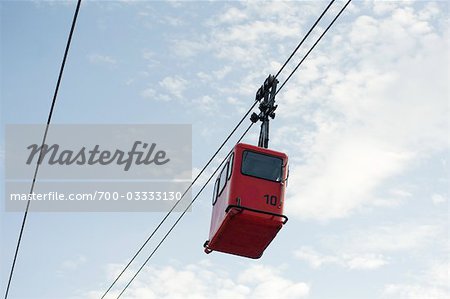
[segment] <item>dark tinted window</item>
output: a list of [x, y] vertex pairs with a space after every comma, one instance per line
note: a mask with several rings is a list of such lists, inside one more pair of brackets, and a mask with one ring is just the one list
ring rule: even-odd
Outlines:
[[213, 198], [212, 203], [214, 206], [217, 200], [218, 192], [219, 180], [218, 178], [215, 182], [214, 188], [213, 191]]
[[282, 159], [277, 157], [267, 155], [249, 151], [244, 151], [243, 154], [242, 168], [241, 169], [242, 173], [248, 175], [277, 182], [281, 181], [282, 173]]
[[228, 163], [227, 163], [222, 170], [219, 179], [219, 195], [221, 194], [226, 184], [227, 180], [227, 171]]
[[228, 172], [227, 179], [230, 179], [232, 172], [233, 165], [234, 159], [234, 153], [233, 153], [230, 158], [229, 161]]

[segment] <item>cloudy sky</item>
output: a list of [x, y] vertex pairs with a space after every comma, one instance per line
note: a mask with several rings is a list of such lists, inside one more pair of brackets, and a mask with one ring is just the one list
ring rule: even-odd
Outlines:
[[[276, 119], [272, 122], [270, 146], [289, 155], [291, 164], [285, 211], [290, 219], [260, 260], [253, 260], [217, 253], [205, 256], [201, 247], [209, 232], [211, 190], [209, 186], [122, 298], [309, 298], [313, 299], [392, 298], [436, 299], [448, 297], [449, 105], [449, 65], [448, 4], [444, 1], [354, 1], [276, 98], [279, 105]], [[319, 1], [266, 2], [122, 1], [83, 1], [53, 119], [53, 123], [125, 123], [187, 123], [193, 126], [193, 174], [197, 173], [253, 102], [255, 92], [269, 74], [277, 71], [328, 3]], [[99, 298], [164, 215], [157, 213], [30, 213], [9, 298], [65, 299]], [[1, 1], [1, 100], [2, 123], [45, 123], [75, 5], [75, 1]], [[1, 289], [3, 293], [23, 214], [6, 212], [1, 208]], [[344, 1], [336, 1], [320, 25], [279, 78], [283, 80], [343, 5]], [[111, 294], [113, 299], [162, 235], [163, 230], [138, 259]], [[256, 144], [258, 131], [256, 126], [244, 140]], [[165, 229], [174, 221], [177, 214], [170, 218]]]

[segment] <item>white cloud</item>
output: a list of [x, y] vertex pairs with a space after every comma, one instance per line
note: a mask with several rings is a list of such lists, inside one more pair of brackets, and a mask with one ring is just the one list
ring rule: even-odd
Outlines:
[[239, 100], [233, 97], [228, 97], [227, 99], [227, 103], [231, 104], [232, 105], [238, 104], [239, 102]]
[[149, 68], [154, 68], [154, 67], [159, 65], [160, 63], [156, 58], [155, 59], [156, 55], [154, 52], [147, 49], [143, 49], [142, 52], [142, 58], [146, 61], [148, 69]]
[[254, 21], [243, 25], [237, 25], [230, 27], [227, 31], [219, 32], [217, 33], [216, 37], [222, 42], [237, 44], [242, 44], [246, 45], [261, 42], [265, 38], [271, 37], [278, 40], [283, 38], [297, 36], [298, 32], [296, 28], [287, 24], [281, 24], [277, 22], [263, 21]]
[[411, 198], [413, 194], [405, 190], [397, 188], [395, 188], [393, 189], [388, 190], [388, 195], [383, 197], [380, 197], [376, 199], [372, 202], [373, 205], [377, 207], [397, 207], [405, 203], [407, 199]]
[[413, 195], [409, 192], [401, 189], [392, 189], [388, 191], [390, 192], [390, 193], [395, 196], [402, 197], [410, 197]]
[[420, 285], [404, 284], [390, 284], [385, 287], [384, 292], [384, 298], [403, 299], [447, 299], [449, 296], [449, 292], [445, 290], [433, 287], [424, 286]]
[[218, 79], [220, 80], [224, 79], [224, 77], [230, 73], [232, 69], [230, 66], [224, 66], [224, 67], [218, 70], [213, 72], [214, 76]]
[[[303, 282], [296, 282], [283, 276], [281, 270], [273, 267], [261, 265], [255, 265], [240, 271], [237, 275], [233, 275], [219, 266], [205, 260], [198, 263], [179, 267], [172, 266], [150, 267], [144, 269], [124, 294], [123, 298], [132, 299], [144, 298], [148, 299], [179, 298], [194, 298], [198, 299], [209, 298], [225, 299], [229, 298], [244, 299], [262, 299], [267, 298], [294, 299], [301, 298], [308, 295], [310, 290], [309, 285]], [[87, 293], [87, 298], [98, 298], [101, 293], [97, 291]], [[110, 293], [110, 298], [115, 298], [119, 293], [115, 291]]]
[[439, 194], [433, 194], [431, 198], [433, 203], [433, 204], [438, 205], [444, 203], [448, 201], [443, 195]]
[[149, 60], [154, 58], [155, 54], [153, 51], [147, 50], [142, 50], [142, 58], [146, 59], [144, 60]]
[[177, 8], [181, 7], [183, 5], [183, 1], [179, 0], [166, 0], [172, 7]]
[[315, 15], [323, 8], [323, 4], [303, 2], [301, 6], [294, 2], [249, 2], [238, 3], [239, 7], [231, 7], [213, 16], [203, 24], [208, 33], [189, 39], [179, 39], [173, 41], [172, 51], [181, 58], [193, 57], [203, 51], [207, 51], [230, 64], [236, 64], [242, 69], [248, 68], [257, 72], [261, 71], [262, 64], [269, 72], [268, 64], [262, 63], [263, 60], [269, 62], [269, 55], [276, 46], [275, 42], [279, 42], [298, 38], [306, 30], [302, 26], [311, 15]]
[[412, 253], [422, 248], [428, 248], [431, 244], [435, 244], [439, 236], [442, 236], [442, 227], [438, 225], [407, 223], [400, 223], [402, 224], [382, 225], [366, 230], [356, 231], [346, 236], [334, 241], [336, 245], [344, 243], [344, 247], [354, 252], [381, 252], [385, 253], [394, 252], [408, 251]]
[[387, 264], [388, 263], [384, 257], [380, 255], [366, 255], [362, 256], [348, 257], [347, 264], [348, 268], [353, 269], [376, 269]]
[[229, 66], [225, 66], [221, 68], [208, 73], [201, 71], [196, 74], [197, 76], [203, 83], [208, 84], [214, 80], [222, 81], [232, 70], [233, 69]]
[[64, 261], [61, 263], [61, 267], [62, 271], [72, 271], [76, 270], [87, 261], [86, 257], [82, 255], [79, 255], [71, 259], [68, 259]]
[[212, 114], [217, 112], [218, 110], [218, 106], [217, 99], [213, 99], [212, 97], [206, 95], [199, 98], [193, 100], [193, 104], [194, 104], [193, 108], [198, 111], [200, 111], [204, 113]]
[[282, 270], [261, 265], [257, 265], [249, 268], [239, 274], [238, 281], [248, 285], [252, 291], [248, 298], [300, 298], [308, 295], [310, 290], [308, 284], [301, 282], [296, 283], [281, 276]]
[[213, 79], [211, 75], [204, 72], [199, 72], [196, 74], [199, 79], [203, 82], [207, 82], [212, 80]]
[[155, 98], [156, 92], [153, 88], [148, 88], [144, 89], [141, 93], [141, 95], [142, 97], [151, 99]]
[[378, 15], [384, 15], [388, 13], [390, 13], [395, 9], [397, 8], [399, 3], [394, 1], [374, 1], [373, 4], [373, 12]]
[[[38, 7], [45, 6], [54, 6], [61, 5], [65, 6], [74, 7], [75, 5], [75, 1], [71, 0], [53, 0], [45, 1], [33, 0], [29, 2], [31, 2]], [[82, 2], [82, 5], [86, 5], [86, 3]]]
[[293, 213], [303, 218], [325, 219], [346, 217], [356, 208], [363, 204], [374, 200], [373, 192], [380, 182], [387, 178], [400, 172], [404, 169], [404, 163], [410, 160], [413, 155], [407, 152], [403, 152], [393, 149], [387, 144], [383, 145], [362, 136], [344, 132], [342, 128], [329, 128], [326, 123], [318, 130], [321, 130], [311, 149], [313, 151], [308, 158], [308, 164], [292, 168], [288, 191], [296, 197], [286, 201], [287, 208]]
[[171, 16], [165, 16], [162, 21], [163, 21], [164, 24], [167, 24], [174, 27], [178, 27], [183, 25], [184, 23], [184, 21], [180, 18], [175, 17]]
[[235, 7], [232, 7], [228, 9], [219, 17], [218, 22], [223, 23], [238, 23], [248, 18], [247, 14], [241, 10]]
[[[328, 57], [323, 60], [308, 59], [307, 66], [298, 77], [294, 77], [278, 99], [280, 104], [278, 114], [291, 130], [283, 144], [298, 161], [293, 160], [286, 204], [289, 211], [301, 219], [327, 220], [346, 217], [362, 208], [377, 206], [382, 207], [401, 203], [401, 196], [397, 195], [392, 199], [379, 198], [379, 193], [386, 193], [386, 183], [412, 169], [420, 159], [426, 159], [436, 152], [449, 148], [448, 131], [448, 72], [448, 35], [420, 17], [420, 10], [409, 7], [395, 7], [385, 10], [386, 16], [377, 18], [361, 15], [353, 24], [336, 26], [331, 45], [332, 52], [327, 51], [327, 40], [315, 52], [314, 57]], [[298, 123], [292, 123], [289, 119], [297, 119]]]
[[318, 252], [311, 248], [307, 247], [303, 247], [294, 252], [294, 256], [298, 259], [306, 262], [313, 268], [319, 268], [323, 266], [330, 265], [336, 265], [347, 268], [353, 270], [371, 270], [376, 269], [388, 264], [387, 259], [381, 254], [357, 254], [325, 255]]
[[106, 55], [94, 54], [90, 54], [89, 56], [88, 54], [88, 59], [91, 63], [96, 64], [110, 66], [114, 66], [117, 64], [117, 60], [114, 58], [110, 56]]
[[449, 274], [450, 266], [449, 261], [445, 261], [447, 262], [437, 263], [437, 262], [430, 267], [426, 272], [424, 276], [426, 277], [429, 283], [430, 284], [434, 286], [441, 287], [445, 287], [450, 288], [449, 281]]
[[[434, 255], [433, 258], [439, 258], [443, 250], [445, 251], [447, 231], [439, 220], [434, 224], [422, 224], [409, 222], [400, 224], [382, 225], [357, 229], [340, 234], [326, 235], [321, 236], [323, 251], [332, 253], [326, 253], [320, 252], [312, 247], [304, 246], [294, 251], [294, 256], [299, 260], [306, 262], [313, 268], [319, 268], [327, 266], [337, 266], [353, 270], [370, 270], [377, 269], [386, 265], [391, 264], [391, 261], [399, 261], [394, 257], [399, 254], [404, 257], [413, 258], [417, 255], [420, 255], [421, 259], [430, 258], [432, 256], [426, 256], [421, 252], [438, 249], [439, 254]], [[433, 277], [437, 284], [441, 284], [444, 280], [442, 266], [441, 264], [436, 264], [429, 272], [426, 276]], [[444, 267], [448, 267], [444, 262]]]
[[383, 292], [385, 298], [406, 299], [420, 299], [424, 298], [429, 299], [441, 299], [448, 298], [450, 294], [449, 275], [449, 265], [448, 260], [441, 263], [436, 263], [432, 265], [421, 275], [414, 277], [411, 282], [405, 283], [390, 283], [385, 286]]
[[306, 262], [310, 264], [311, 267], [315, 268], [319, 268], [327, 264], [339, 264], [341, 263], [339, 259], [335, 256], [328, 255], [324, 255], [317, 252], [313, 249], [308, 247], [303, 247], [294, 252], [294, 256], [298, 259]]
[[184, 90], [187, 88], [188, 81], [179, 76], [168, 76], [159, 82], [159, 85], [163, 88], [169, 93], [179, 99], [182, 99]]
[[179, 57], [183, 58], [187, 58], [195, 56], [201, 52], [209, 48], [208, 46], [208, 42], [203, 41], [185, 40], [173, 40], [172, 42], [171, 51], [176, 55]]

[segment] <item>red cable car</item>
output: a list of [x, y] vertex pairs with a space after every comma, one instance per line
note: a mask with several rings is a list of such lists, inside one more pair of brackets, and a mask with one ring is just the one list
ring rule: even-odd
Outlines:
[[213, 207], [209, 240], [204, 245], [206, 253], [218, 251], [256, 259], [261, 257], [264, 251], [274, 238], [278, 232], [287, 221], [287, 217], [283, 215], [284, 196], [288, 171], [288, 158], [286, 154], [267, 149], [240, 143], [235, 146], [232, 154], [223, 168], [215, 183], [213, 195]]
[[275, 117], [275, 99], [277, 79], [270, 75], [258, 91], [256, 95], [256, 100], [261, 101], [259, 108], [260, 114], [253, 113], [251, 118], [252, 122], [262, 121], [260, 136], [258, 146], [240, 143], [236, 145], [216, 180], [213, 193], [213, 207], [209, 238], [204, 244], [205, 252], [217, 251], [256, 259], [261, 257], [264, 251], [287, 221], [287, 217], [283, 215], [284, 198], [288, 175], [288, 158], [286, 154], [268, 149], [269, 119]]

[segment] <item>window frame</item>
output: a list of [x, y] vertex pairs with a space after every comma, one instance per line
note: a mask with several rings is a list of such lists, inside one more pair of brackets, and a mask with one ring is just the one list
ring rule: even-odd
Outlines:
[[[229, 163], [227, 162], [224, 166], [220, 173], [219, 178], [219, 182], [218, 193], [217, 197], [219, 197], [223, 192], [227, 184], [228, 179], [227, 181], [228, 167]], [[223, 186], [222, 187], [220, 186], [222, 175], [225, 171], [225, 182]]]
[[[245, 149], [242, 153], [241, 165], [240, 170], [241, 174], [247, 176], [272, 182], [277, 183], [282, 183], [283, 181], [283, 171], [284, 165], [283, 161], [284, 161], [282, 157], [271, 155], [264, 153], [259, 152], [251, 150]], [[281, 161], [280, 166], [280, 170], [281, 178], [278, 180], [273, 180], [257, 176], [249, 174], [244, 173], [243, 171], [244, 159], [244, 155], [246, 152], [250, 152], [259, 155], [263, 155], [269, 157], [278, 159]]]
[[218, 196], [218, 189], [220, 177], [218, 177], [215, 182], [213, 192], [213, 200], [212, 205], [214, 206], [216, 204]]
[[228, 163], [227, 177], [227, 181], [229, 181], [232, 175], [233, 171], [232, 169], [234, 165], [234, 152], [233, 152], [230, 157], [227, 163]]

